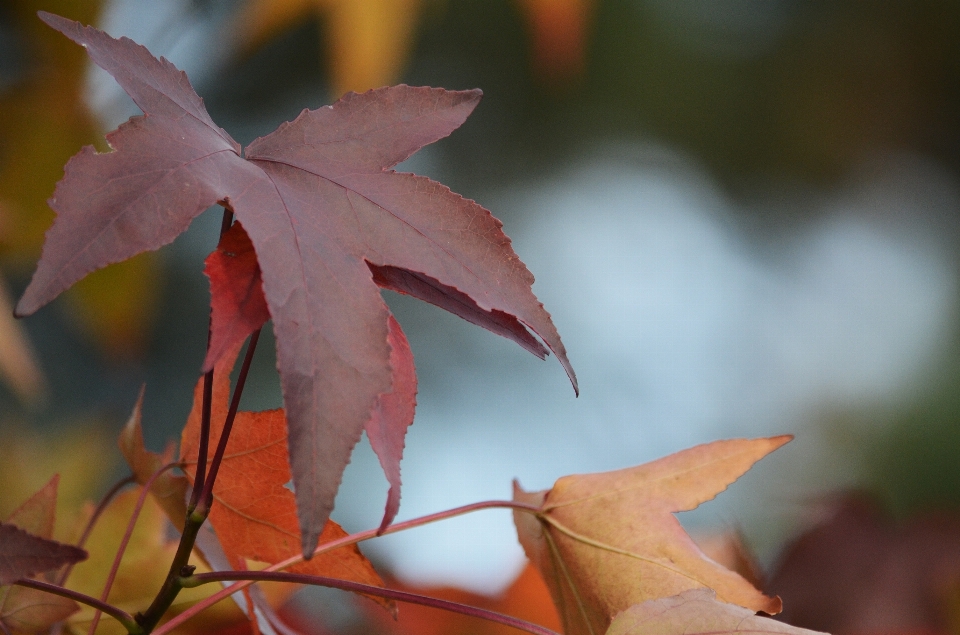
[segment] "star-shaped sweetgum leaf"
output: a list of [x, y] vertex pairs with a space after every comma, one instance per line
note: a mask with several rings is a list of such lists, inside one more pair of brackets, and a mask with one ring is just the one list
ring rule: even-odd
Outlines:
[[707, 557], [683, 529], [674, 513], [691, 510], [711, 499], [751, 468], [753, 464], [791, 439], [789, 435], [768, 438], [724, 440], [697, 446], [640, 466], [601, 473], [565, 476], [557, 481], [551, 490], [527, 493], [514, 484], [514, 500], [539, 507], [539, 513], [513, 512], [519, 539], [528, 557], [541, 571], [560, 614], [566, 635], [596, 635], [606, 632], [613, 617], [633, 605], [695, 589], [707, 588], [715, 590], [720, 600], [775, 615], [783, 607], [779, 598], [766, 596], [743, 577]]
[[289, 429], [288, 441], [304, 553], [311, 553], [329, 516], [344, 468], [381, 395], [392, 393], [388, 312], [377, 285], [427, 300], [512, 340], [543, 358], [552, 349], [576, 388], [576, 379], [551, 318], [531, 291], [533, 278], [513, 250], [498, 221], [485, 208], [426, 178], [392, 171], [391, 167], [457, 128], [478, 103], [480, 92], [399, 86], [346, 95], [334, 105], [309, 111], [249, 145], [242, 157], [239, 144], [213, 122], [183, 73], [127, 38], [114, 39], [97, 29], [42, 12], [42, 20], [85, 48], [93, 61], [110, 73], [143, 111], [106, 137], [113, 151], [101, 155], [88, 146], [69, 161], [49, 205], [57, 212], [34, 277], [17, 307], [17, 315], [31, 314], [91, 271], [173, 241], [201, 211], [219, 202], [232, 211], [250, 236], [261, 269], [263, 290], [276, 335], [278, 366]]

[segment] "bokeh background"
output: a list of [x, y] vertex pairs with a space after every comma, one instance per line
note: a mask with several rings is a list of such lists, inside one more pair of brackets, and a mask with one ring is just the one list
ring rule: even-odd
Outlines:
[[[484, 100], [462, 128], [400, 166], [433, 177], [492, 210], [537, 278], [534, 290], [554, 317], [582, 383], [577, 400], [554, 359], [543, 363], [511, 344], [435, 309], [395, 296], [387, 297], [412, 343], [420, 381], [418, 415], [407, 439], [401, 519], [481, 499], [509, 497], [514, 476], [528, 489], [546, 488], [564, 474], [626, 467], [720, 437], [794, 433], [797, 438], [714, 502], [682, 519], [694, 529], [739, 529], [764, 563], [804, 525], [806, 504], [821, 493], [854, 486], [873, 492], [895, 515], [960, 505], [960, 315], [957, 302], [960, 213], [960, 5], [948, 0], [849, 2], [782, 0], [218, 0], [1, 0], [0, 7], [0, 255], [8, 305], [28, 283], [52, 214], [45, 205], [67, 159], [87, 143], [106, 151], [102, 135], [138, 111], [109, 78], [91, 68], [82, 50], [35, 19], [41, 8], [131, 37], [186, 70], [214, 119], [244, 145], [307, 109], [330, 103], [344, 92], [398, 82], [484, 91]], [[147, 385], [144, 420], [148, 444], [157, 450], [183, 428], [204, 350], [209, 296], [201, 261], [214, 246], [220, 217], [212, 210], [170, 247], [101, 272], [28, 320], [10, 323], [0, 310], [0, 429], [9, 447], [70, 448], [74, 438], [106, 440], [90, 488], [105, 488], [111, 474], [100, 465], [119, 464], [111, 437], [127, 417], [142, 382]], [[508, 513], [487, 513], [371, 543], [366, 552], [404, 581], [498, 592], [518, 574], [524, 562]], [[378, 524], [387, 488], [373, 454], [360, 444], [333, 515], [350, 530]], [[269, 338], [261, 347], [243, 406], [257, 409], [281, 405]], [[6, 482], [48, 479], [37, 459], [24, 458], [39, 476], [12, 470]]]

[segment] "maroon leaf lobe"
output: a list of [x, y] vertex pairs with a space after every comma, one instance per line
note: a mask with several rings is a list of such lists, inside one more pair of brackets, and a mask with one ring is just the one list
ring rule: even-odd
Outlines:
[[416, 404], [417, 382], [412, 352], [406, 337], [395, 318], [391, 315], [388, 322], [388, 341], [391, 347], [390, 362], [393, 374], [391, 391], [381, 395], [365, 427], [368, 439], [378, 458], [390, 486], [384, 515], [379, 531], [385, 530], [397, 515], [400, 503], [400, 463], [404, 447], [404, 441], [407, 430], [413, 422]]
[[88, 554], [84, 550], [31, 534], [12, 524], [0, 523], [0, 586], [11, 584], [18, 579], [57, 569], [64, 565], [75, 563], [86, 559]]

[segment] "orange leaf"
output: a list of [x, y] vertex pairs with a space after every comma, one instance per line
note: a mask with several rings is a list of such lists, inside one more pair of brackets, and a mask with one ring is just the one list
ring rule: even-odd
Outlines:
[[594, 8], [595, 0], [517, 0], [527, 19], [532, 38], [534, 70], [545, 80], [556, 82], [574, 78], [582, 73], [585, 63], [587, 33]]
[[[420, 594], [490, 610], [515, 617], [559, 631], [561, 626], [559, 617], [552, 603], [549, 590], [534, 566], [529, 563], [501, 597], [492, 597], [450, 587], [416, 587], [399, 584], [394, 587]], [[397, 620], [390, 620], [380, 613], [370, 616], [377, 622], [378, 632], [389, 635], [514, 635], [520, 632], [511, 627], [477, 618], [414, 604], [405, 604]]]
[[790, 440], [789, 435], [766, 439], [721, 441], [698, 446], [641, 466], [603, 473], [562, 477], [549, 492], [526, 493], [515, 484], [514, 500], [539, 506], [539, 514], [514, 511], [519, 538], [527, 554], [544, 575], [562, 617], [567, 635], [595, 635], [606, 631], [613, 616], [635, 604], [699, 588], [713, 588], [721, 601], [735, 603], [755, 611], [780, 612], [780, 599], [765, 596], [742, 577], [706, 557], [683, 529], [672, 513], [690, 510], [717, 495], [761, 458]]
[[[209, 517], [229, 561], [236, 568], [246, 567], [243, 558], [273, 564], [300, 553], [300, 535], [294, 495], [286, 486], [291, 480], [287, 443], [287, 428], [283, 409], [261, 412], [238, 412], [213, 492], [215, 499]], [[382, 586], [382, 580], [356, 546], [352, 545], [316, 556], [310, 560], [290, 567], [289, 571], [337, 578]], [[230, 387], [229, 375], [239, 350], [233, 349], [214, 368], [210, 447], [215, 448], [221, 435], [227, 411]], [[196, 387], [193, 407], [182, 435], [181, 455], [188, 478], [194, 480], [197, 462], [202, 400], [202, 379]], [[347, 535], [341, 527], [332, 521], [328, 521], [320, 538], [320, 545]]]

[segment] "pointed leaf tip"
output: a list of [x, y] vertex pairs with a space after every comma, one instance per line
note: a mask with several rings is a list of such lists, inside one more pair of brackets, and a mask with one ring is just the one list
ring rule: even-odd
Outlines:
[[692, 509], [713, 498], [752, 467], [754, 463], [793, 438], [785, 434], [779, 437], [722, 441], [701, 445], [637, 467], [602, 473], [567, 476], [559, 479], [550, 491], [527, 493], [515, 486], [514, 500], [540, 507], [538, 517], [517, 511], [513, 512], [519, 539], [526, 553], [544, 575], [569, 635], [585, 635], [605, 632], [613, 616], [636, 603], [697, 588], [714, 588], [722, 600], [774, 615], [782, 608], [779, 598], [766, 596], [740, 575], [707, 558], [685, 532], [673, 514]]
[[0, 523], [0, 586], [8, 585], [19, 579], [58, 569], [63, 566], [84, 560], [89, 556], [85, 550], [32, 534], [12, 524]]

